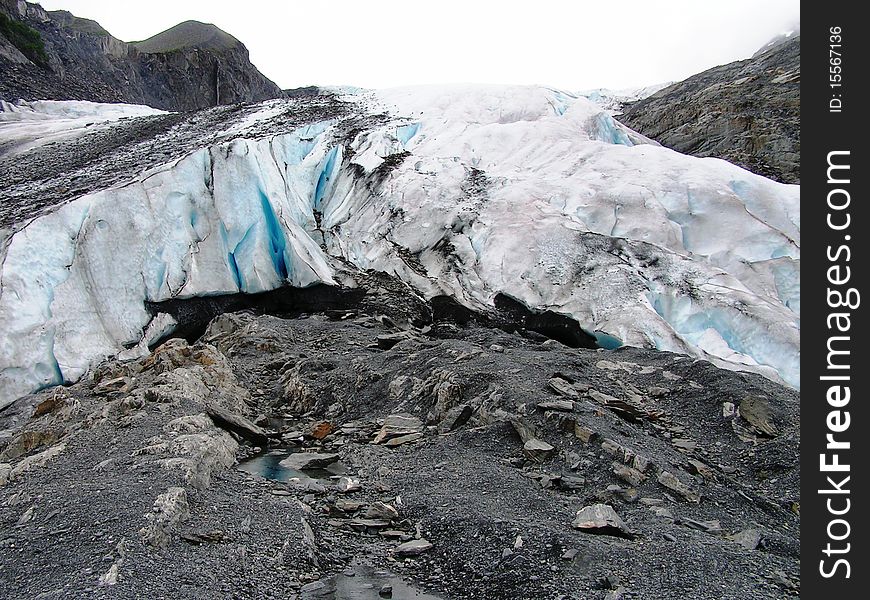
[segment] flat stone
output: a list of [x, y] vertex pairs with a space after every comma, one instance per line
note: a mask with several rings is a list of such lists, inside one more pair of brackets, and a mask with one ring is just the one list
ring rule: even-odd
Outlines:
[[553, 446], [546, 442], [536, 438], [533, 438], [524, 443], [523, 449], [524, 455], [529, 459], [538, 462], [543, 462], [552, 457], [555, 452], [555, 448]]
[[715, 479], [715, 474], [711, 467], [700, 461], [693, 459], [689, 459], [689, 463], [693, 471], [706, 479], [711, 480]]
[[540, 410], [550, 410], [570, 412], [574, 410], [574, 402], [571, 400], [551, 400], [547, 401], [543, 401], [537, 405]]
[[382, 427], [373, 441], [377, 444], [383, 443], [391, 439], [421, 432], [423, 427], [423, 423], [421, 419], [411, 415], [405, 415], [398, 414], [387, 416]]
[[682, 524], [695, 529], [709, 533], [719, 533], [722, 531], [720, 521], [716, 520], [701, 521], [689, 518], [681, 519]]
[[393, 520], [398, 519], [399, 515], [397, 510], [391, 505], [378, 501], [376, 501], [367, 507], [364, 513], [364, 517], [372, 519], [376, 519]]
[[757, 529], [749, 528], [732, 535], [728, 536], [728, 539], [737, 543], [747, 550], [751, 551], [756, 549], [760, 542], [762, 537], [761, 532]]
[[414, 432], [416, 433], [412, 433], [390, 439], [384, 443], [385, 446], [390, 447], [396, 447], [407, 443], [414, 442], [418, 440], [423, 438], [423, 434], [419, 432]]
[[690, 452], [696, 450], [697, 446], [697, 442], [689, 439], [683, 438], [673, 438], [671, 441], [672, 445], [679, 449], [690, 451]]
[[649, 508], [652, 513], [658, 517], [671, 520], [674, 520], [674, 516], [671, 510], [665, 507], [661, 506], [650, 506]]
[[323, 468], [337, 461], [340, 455], [333, 454], [310, 452], [295, 452], [278, 463], [283, 467], [296, 470], [301, 470]]
[[235, 414], [216, 406], [209, 406], [206, 411], [208, 415], [216, 425], [221, 428], [232, 432], [260, 447], [268, 447], [269, 437], [266, 431], [241, 415]]
[[377, 529], [389, 527], [390, 523], [389, 521], [381, 519], [368, 519], [360, 518], [358, 519], [353, 519], [347, 522], [347, 525], [353, 528], [360, 529], [372, 528]]
[[362, 507], [364, 503], [361, 501], [351, 500], [340, 498], [335, 501], [335, 507], [339, 510], [346, 512], [354, 512]]
[[613, 508], [605, 504], [597, 504], [585, 507], [579, 510], [572, 524], [574, 528], [590, 533], [611, 535], [623, 537], [633, 537], [632, 533]]
[[559, 488], [567, 490], [578, 490], [584, 488], [586, 485], [586, 480], [581, 477], [563, 475], [556, 481]]
[[662, 471], [658, 476], [657, 480], [660, 484], [681, 496], [686, 500], [692, 503], [700, 503], [700, 494], [691, 489], [674, 475], [667, 471]]
[[336, 488], [339, 493], [349, 493], [357, 491], [361, 489], [361, 483], [359, 479], [345, 476], [339, 479], [336, 484]]
[[425, 539], [418, 539], [405, 542], [394, 549], [394, 554], [401, 557], [416, 556], [430, 550], [434, 545]]
[[585, 443], [591, 443], [595, 441], [598, 436], [596, 432], [589, 428], [578, 423], [574, 426], [574, 435], [579, 439]]
[[453, 431], [457, 429], [469, 421], [474, 412], [473, 406], [466, 404], [450, 408], [437, 428], [440, 433], [445, 433]]
[[410, 334], [403, 332], [400, 333], [384, 334], [377, 336], [377, 346], [382, 349], [387, 350], [391, 349], [400, 342], [405, 340], [410, 339]]
[[578, 398], [579, 394], [573, 385], [568, 381], [560, 377], [553, 377], [548, 380], [547, 387], [558, 394], [571, 398]]
[[325, 438], [335, 430], [334, 425], [328, 421], [323, 421], [311, 425], [309, 429], [309, 433], [312, 438], [319, 440], [321, 440]]
[[771, 437], [778, 435], [778, 430], [773, 422], [770, 407], [768, 401], [764, 398], [757, 396], [747, 396], [739, 403], [739, 410], [740, 416], [750, 424], [758, 433]]
[[637, 487], [647, 479], [647, 476], [642, 473], [638, 470], [618, 462], [612, 462], [612, 472], [619, 478], [632, 486]]
[[412, 537], [409, 532], [398, 530], [383, 530], [379, 532], [380, 536], [390, 539], [398, 539], [402, 540], [409, 539]]

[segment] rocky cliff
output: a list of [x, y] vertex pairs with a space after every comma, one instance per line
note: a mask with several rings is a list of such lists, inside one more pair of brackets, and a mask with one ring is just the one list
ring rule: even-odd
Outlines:
[[8, 101], [46, 99], [136, 103], [168, 110], [192, 110], [223, 104], [258, 101], [282, 96], [280, 88], [260, 73], [250, 61], [247, 48], [232, 36], [213, 25], [191, 21], [185, 22], [142, 42], [126, 43], [114, 37], [94, 21], [77, 17], [65, 11], [46, 11], [36, 4], [11, 0], [0, 0], [0, 9], [10, 25], [35, 39], [41, 50], [28, 53], [17, 47], [12, 35], [0, 34], [0, 99]]
[[697, 156], [722, 158], [752, 171], [786, 183], [800, 183], [800, 39], [799, 35], [784, 40], [750, 59], [715, 67], [670, 86], [642, 100], [625, 106], [619, 121], [672, 149]]

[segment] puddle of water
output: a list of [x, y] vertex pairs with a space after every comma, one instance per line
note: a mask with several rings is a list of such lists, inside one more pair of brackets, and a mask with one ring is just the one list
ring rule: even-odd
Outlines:
[[321, 481], [328, 481], [333, 478], [343, 475], [348, 471], [341, 463], [334, 463], [325, 468], [300, 471], [282, 466], [280, 462], [292, 454], [295, 450], [271, 450], [241, 461], [238, 466], [239, 470], [274, 481], [289, 482], [294, 479], [303, 482], [310, 480]]
[[382, 600], [386, 597], [380, 595], [380, 590], [386, 585], [392, 586], [392, 595], [387, 597], [397, 600], [443, 600], [438, 596], [426, 593], [406, 583], [395, 575], [387, 571], [376, 569], [368, 565], [353, 564], [350, 568], [355, 576], [349, 576], [342, 573], [324, 580], [309, 584], [301, 589], [300, 600]]

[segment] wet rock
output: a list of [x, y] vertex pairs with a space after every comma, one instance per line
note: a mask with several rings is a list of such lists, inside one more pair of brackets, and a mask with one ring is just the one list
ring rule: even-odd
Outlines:
[[595, 505], [584, 507], [578, 511], [572, 525], [575, 528], [590, 533], [603, 534], [629, 538], [634, 535], [613, 508], [605, 504], [595, 504]]
[[279, 462], [279, 465], [285, 468], [297, 470], [324, 468], [337, 461], [339, 457], [339, 454], [310, 452], [296, 452]]
[[530, 460], [540, 463], [544, 462], [553, 456], [555, 452], [555, 448], [550, 444], [542, 440], [535, 438], [533, 438], [524, 443], [523, 450], [524, 455]]
[[373, 441], [376, 444], [380, 444], [394, 438], [420, 433], [423, 427], [422, 420], [412, 415], [402, 414], [389, 415], [384, 421], [384, 423]]
[[674, 475], [667, 471], [661, 471], [658, 476], [657, 479], [660, 484], [681, 496], [687, 501], [693, 503], [700, 503], [700, 494], [682, 482]]
[[392, 585], [386, 584], [380, 588], [379, 592], [379, 596], [383, 598], [392, 598], [393, 594], [393, 589]]
[[394, 549], [394, 555], [401, 557], [408, 557], [417, 556], [431, 549], [434, 545], [427, 540], [420, 538], [401, 544]]
[[249, 441], [257, 446], [266, 447], [269, 442], [269, 437], [265, 430], [256, 425], [246, 418], [240, 415], [232, 413], [219, 407], [212, 405], [207, 408], [206, 412], [217, 426], [232, 432]]

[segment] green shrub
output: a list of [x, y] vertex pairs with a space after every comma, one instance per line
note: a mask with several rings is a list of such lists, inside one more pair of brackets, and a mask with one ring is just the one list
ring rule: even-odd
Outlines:
[[17, 20], [11, 18], [3, 12], [0, 12], [0, 34], [7, 38], [21, 53], [33, 62], [41, 66], [48, 66], [48, 58], [45, 52], [44, 43], [38, 31]]

